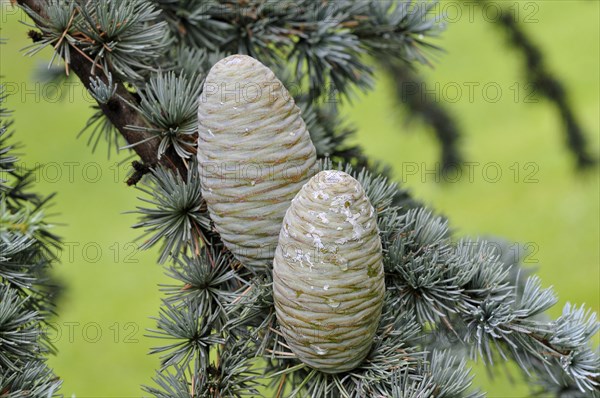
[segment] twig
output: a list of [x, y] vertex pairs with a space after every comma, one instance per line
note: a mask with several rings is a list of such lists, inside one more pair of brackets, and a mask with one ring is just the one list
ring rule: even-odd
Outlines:
[[[115, 95], [106, 104], [98, 103], [99, 107], [124, 138], [145, 164], [154, 166], [160, 164], [170, 169], [178, 171], [185, 181], [188, 171], [181, 159], [174, 151], [168, 151], [159, 160], [158, 151], [159, 140], [152, 140], [152, 133], [144, 131], [134, 131], [127, 128], [127, 126], [147, 126], [147, 123], [136, 110], [128, 104], [138, 104], [138, 99], [123, 86], [122, 82], [117, 81], [117, 89]], [[71, 54], [70, 68], [79, 78], [86, 89], [90, 89], [90, 80], [93, 76], [91, 70], [95, 63], [91, 58], [75, 45], [71, 46], [77, 51]], [[42, 0], [17, 0], [18, 4], [29, 8], [43, 18], [48, 18], [47, 10], [48, 4]], [[106, 76], [99, 77], [106, 82]]]

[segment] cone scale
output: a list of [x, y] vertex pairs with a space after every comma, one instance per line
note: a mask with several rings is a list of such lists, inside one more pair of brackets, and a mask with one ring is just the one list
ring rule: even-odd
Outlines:
[[294, 196], [315, 172], [316, 152], [299, 110], [293, 99], [271, 70], [253, 58], [243, 55], [234, 55], [223, 59], [214, 65], [207, 76], [199, 103], [198, 117], [199, 123], [198, 157], [202, 190], [212, 220], [225, 245], [244, 265], [254, 270], [270, 268], [277, 243], [283, 217]]
[[378, 231], [375, 212], [358, 181], [342, 171], [323, 171], [312, 178], [295, 197], [285, 216], [274, 260], [273, 278], [276, 313], [282, 332], [288, 345], [301, 361], [316, 369], [328, 373], [337, 373], [350, 370], [358, 366], [368, 354], [379, 322], [385, 290], [381, 243]]

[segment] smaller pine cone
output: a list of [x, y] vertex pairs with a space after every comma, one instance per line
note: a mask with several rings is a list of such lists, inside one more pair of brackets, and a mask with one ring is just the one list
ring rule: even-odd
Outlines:
[[206, 78], [198, 109], [199, 125], [198, 156], [203, 196], [216, 229], [228, 249], [245, 265], [254, 270], [270, 268], [277, 243], [283, 217], [292, 199], [306, 181], [315, 173], [316, 152], [299, 110], [290, 94], [270, 69], [252, 57], [241, 55], [233, 55], [218, 62], [212, 67]]
[[327, 373], [336, 373], [348, 371], [358, 366], [369, 353], [381, 314], [385, 289], [381, 242], [378, 231], [375, 212], [359, 182], [346, 173], [339, 171], [324, 171], [311, 178], [296, 196], [285, 215], [274, 260], [273, 279], [274, 298], [277, 318], [286, 341], [291, 349], [301, 361], [314, 368]]

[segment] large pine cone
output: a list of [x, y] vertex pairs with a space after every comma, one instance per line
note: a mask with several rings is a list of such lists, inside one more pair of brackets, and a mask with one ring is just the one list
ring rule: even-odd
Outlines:
[[198, 109], [199, 125], [198, 156], [202, 185], [202, 192], [215, 227], [228, 249], [244, 264], [254, 270], [271, 266], [283, 217], [293, 197], [316, 171], [316, 152], [298, 108], [286, 89], [270, 69], [251, 57], [243, 55], [233, 55], [220, 61], [213, 66], [206, 78]]
[[287, 343], [300, 360], [312, 367], [327, 373], [336, 373], [350, 370], [358, 366], [369, 353], [381, 314], [385, 289], [381, 242], [378, 231], [375, 212], [359, 182], [349, 175], [340, 171], [323, 171], [311, 179], [295, 197], [285, 216], [274, 261], [273, 277], [276, 314]]

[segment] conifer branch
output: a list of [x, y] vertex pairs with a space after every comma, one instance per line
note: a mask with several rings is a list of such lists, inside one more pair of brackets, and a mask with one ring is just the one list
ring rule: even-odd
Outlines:
[[42, 197], [30, 189], [35, 180], [34, 171], [18, 167], [19, 158], [13, 154], [14, 146], [9, 143], [12, 133], [9, 129], [12, 125], [11, 112], [3, 107], [6, 97], [4, 87], [0, 82], [0, 397], [30, 396], [43, 397], [58, 397], [57, 391], [62, 383], [46, 364], [47, 355], [55, 353], [55, 349], [47, 333], [49, 317], [54, 313], [54, 301], [59, 290], [50, 274], [50, 267], [57, 258], [57, 251], [61, 247], [59, 238], [51, 232], [51, 226], [45, 222], [44, 210], [51, 197]]
[[408, 117], [420, 116], [425, 123], [431, 126], [441, 146], [441, 154], [440, 158], [441, 164], [440, 172], [460, 166], [463, 160], [459, 146], [460, 132], [455, 119], [441, 104], [430, 100], [424, 91], [425, 82], [421, 80], [417, 73], [412, 70], [410, 66], [383, 56], [377, 60], [393, 79], [397, 101], [404, 105], [410, 113]]
[[525, 72], [535, 91], [555, 105], [563, 123], [567, 147], [572, 153], [576, 160], [577, 167], [581, 169], [588, 168], [597, 164], [598, 159], [589, 152], [588, 143], [584, 130], [578, 120], [572, 107], [569, 102], [567, 92], [562, 82], [551, 72], [545, 59], [540, 49], [517, 21], [512, 13], [505, 10], [499, 13], [494, 23], [506, 32], [507, 39], [511, 46], [523, 56]]
[[[258, 396], [262, 382], [271, 383], [278, 396], [348, 397], [393, 396], [480, 397], [482, 393], [472, 390], [467, 354], [490, 365], [498, 359], [515, 361], [527, 375], [534, 376], [543, 392], [566, 391], [589, 395], [598, 391], [598, 357], [590, 341], [599, 329], [594, 315], [580, 307], [567, 307], [555, 322], [540, 318], [556, 301], [551, 289], [542, 289], [538, 278], [523, 276], [516, 259], [508, 259], [489, 242], [453, 239], [447, 221], [413, 202], [404, 190], [389, 182], [379, 168], [371, 167], [360, 150], [344, 141], [354, 130], [341, 125], [334, 100], [331, 104], [315, 103], [333, 90], [335, 101], [355, 88], [368, 88], [372, 70], [361, 55], [385, 56], [395, 63], [428, 61], [425, 52], [434, 48], [427, 40], [436, 32], [429, 14], [432, 2], [398, 1], [303, 0], [291, 1], [247, 0], [140, 0], [112, 1], [18, 0], [40, 29], [29, 55], [50, 44], [98, 102], [94, 123], [112, 123], [145, 163], [136, 163], [132, 184], [148, 173], [141, 187], [143, 204], [136, 208], [146, 240], [142, 248], [161, 246], [159, 258], [174, 281], [161, 289], [167, 294], [151, 334], [164, 342], [151, 352], [160, 355], [162, 366], [155, 378], [157, 387], [146, 387], [147, 392], [158, 398], [193, 397]], [[224, 238], [233, 236], [237, 245], [252, 243], [250, 223], [267, 219], [263, 210], [290, 189], [289, 184], [254, 192], [261, 182], [253, 177], [235, 177], [235, 185], [216, 184], [213, 189], [201, 181], [198, 163], [186, 160], [206, 150], [208, 145], [196, 147], [196, 134], [215, 145], [211, 160], [220, 160], [241, 147], [235, 134], [223, 135], [236, 113], [219, 100], [197, 113], [196, 100], [209, 68], [225, 54], [245, 53], [273, 66], [285, 58], [292, 67], [275, 67], [274, 72], [282, 81], [300, 84], [296, 102], [302, 109], [310, 137], [301, 123], [312, 165], [321, 170], [342, 169], [358, 182], [369, 202], [369, 221], [362, 226], [352, 217], [354, 230], [378, 227], [380, 242], [377, 258], [384, 263], [386, 292], [378, 297], [384, 311], [372, 330], [374, 338], [366, 359], [350, 370], [328, 373], [300, 362], [277, 311], [276, 280], [263, 250], [259, 252], [267, 266], [250, 268], [248, 258], [240, 259]], [[271, 164], [284, 165], [289, 159], [279, 157], [277, 144], [292, 142], [296, 128], [287, 123], [276, 125], [288, 141], [276, 142], [280, 137], [266, 137], [261, 159], [274, 154]], [[266, 132], [273, 127], [271, 120], [285, 120], [298, 111], [269, 110], [263, 104], [247, 125]], [[255, 208], [243, 207], [219, 217], [207, 200], [218, 191], [222, 194], [213, 204], [232, 203], [247, 205], [250, 197], [257, 199]], [[267, 230], [278, 247], [280, 232], [311, 238], [311, 232], [283, 228], [278, 220], [254, 229], [260, 232]], [[8, 227], [15, 231], [36, 229], [35, 217], [10, 213]], [[327, 300], [333, 289], [328, 280], [320, 280], [323, 291], [309, 295], [328, 308], [340, 308], [341, 302]], [[309, 209], [300, 213], [295, 225], [313, 227], [311, 218], [328, 215]], [[344, 272], [351, 268], [336, 246], [335, 255], [323, 260], [336, 263]], [[315, 317], [308, 334], [332, 330]], [[13, 272], [2, 276], [16, 286], [26, 282]], [[259, 152], [250, 144], [232, 163], [248, 160], [247, 152]], [[29, 319], [27, 313], [15, 313], [5, 329], [11, 330], [17, 318]], [[327, 355], [323, 347], [307, 342], [316, 355]], [[239, 222], [226, 218], [239, 213], [252, 216]], [[239, 68], [225, 73], [228, 79], [241, 76]], [[113, 131], [100, 127], [105, 136], [114, 140]], [[14, 355], [6, 355], [0, 363], [10, 363]], [[314, 152], [321, 158], [332, 158], [315, 163]], [[297, 259], [311, 261], [310, 252]], [[218, 127], [223, 140], [215, 138]]]
[[[110, 121], [144, 163], [151, 167], [161, 164], [169, 169], [176, 170], [185, 178], [187, 174], [187, 168], [178, 155], [173, 150], [169, 150], [159, 161], [158, 157], [160, 140], [150, 132], [138, 129], [134, 130], [128, 126], [147, 126], [147, 122], [143, 118], [131, 104], [139, 104], [138, 98], [126, 88], [121, 80], [114, 78], [116, 90], [113, 96], [105, 103], [98, 101], [98, 107]], [[64, 60], [70, 70], [77, 75], [86, 89], [93, 91], [93, 82], [100, 80], [108, 85], [108, 78], [101, 74], [94, 73], [96, 65], [84, 51], [75, 44], [71, 47], [76, 50], [70, 53], [69, 58]], [[48, 2], [41, 0], [17, 0], [17, 3], [27, 11], [39, 28], [43, 28], [43, 21], [48, 18]]]

